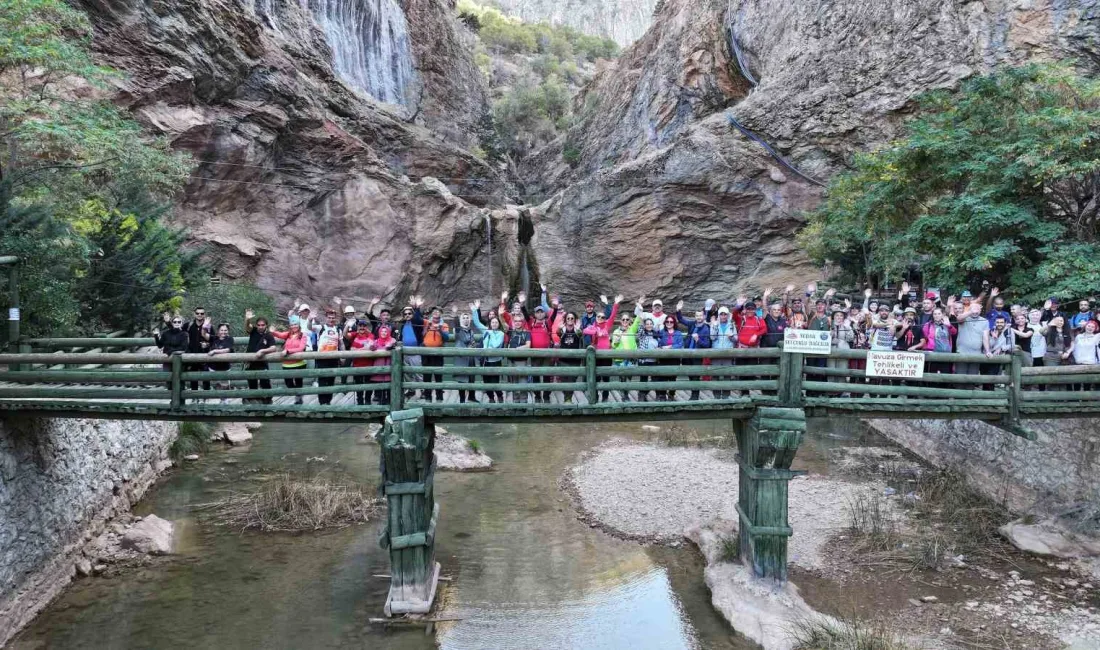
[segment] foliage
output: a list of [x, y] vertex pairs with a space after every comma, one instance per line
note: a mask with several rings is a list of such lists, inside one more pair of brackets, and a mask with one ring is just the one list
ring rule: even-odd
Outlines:
[[1067, 297], [1090, 294], [1100, 290], [1100, 274], [1093, 268], [1100, 232], [1100, 81], [1083, 77], [1067, 67], [1034, 65], [969, 79], [957, 92], [937, 91], [920, 97], [918, 116], [906, 125], [904, 137], [874, 152], [855, 157], [852, 170], [833, 178], [824, 204], [812, 214], [800, 238], [815, 261], [836, 263], [847, 279], [874, 283], [918, 263], [929, 285], [965, 287], [982, 277], [1036, 301], [1047, 293]]
[[506, 150], [517, 156], [526, 155], [555, 137], [568, 126], [568, 119], [571, 114], [571, 97], [559, 77], [554, 75], [536, 86], [519, 86], [493, 105], [493, 116], [499, 138]]
[[[117, 73], [94, 64], [87, 49], [91, 30], [86, 17], [60, 0], [0, 0], [0, 216], [5, 226], [0, 234], [0, 253], [20, 256], [26, 335], [85, 333], [98, 328], [136, 329], [150, 322], [157, 309], [177, 307], [180, 292], [203, 275], [196, 253], [184, 250], [184, 233], [161, 225], [167, 202], [179, 190], [192, 165], [187, 155], [171, 152], [167, 138], [150, 138], [107, 99], [107, 81]], [[39, 215], [31, 220], [19, 215]]]
[[476, 454], [480, 453], [481, 449], [480, 443], [475, 440], [468, 440], [468, 445], [471, 451]]
[[866, 621], [853, 621], [834, 623], [824, 618], [817, 618], [797, 621], [789, 632], [794, 650], [907, 650], [911, 648], [901, 640], [898, 635], [889, 629], [885, 623]]
[[738, 538], [736, 534], [732, 534], [721, 538], [720, 545], [719, 559], [721, 562], [732, 563], [737, 562], [740, 558], [740, 548]]
[[196, 285], [183, 296], [183, 313], [189, 314], [197, 307], [203, 307], [215, 325], [222, 322], [229, 323], [232, 336], [244, 336], [243, 327], [245, 310], [252, 309], [256, 317], [263, 317], [274, 323], [278, 314], [275, 301], [271, 296], [252, 284], [216, 283], [205, 282]]
[[205, 423], [189, 421], [180, 424], [178, 437], [169, 448], [169, 457], [178, 462], [188, 455], [205, 453], [209, 449], [212, 429], [210, 425]]
[[[618, 56], [618, 45], [611, 39], [586, 35], [568, 27], [526, 22], [503, 14], [498, 9], [468, 0], [461, 0], [458, 5], [460, 19], [479, 35], [476, 63], [489, 80], [494, 92], [492, 123], [493, 137], [483, 137], [481, 144], [489, 160], [521, 159], [554, 140], [570, 125], [573, 113], [572, 97], [590, 77], [594, 61]], [[508, 64], [494, 68], [494, 57], [507, 59]]]
[[[6, 186], [0, 183], [0, 254], [15, 255], [29, 262], [20, 264], [20, 294], [22, 311], [21, 334], [30, 337], [44, 336], [55, 330], [72, 331], [76, 329], [80, 311], [80, 306], [71, 287], [78, 260], [83, 258], [82, 242], [71, 237], [67, 227], [41, 206], [14, 205], [4, 199]], [[0, 304], [10, 305], [6, 281], [0, 284]], [[0, 268], [0, 277], [6, 278], [6, 272]], [[4, 328], [0, 337], [6, 337], [8, 331]]]
[[609, 38], [586, 35], [567, 26], [558, 26], [543, 22], [529, 23], [505, 15], [495, 8], [481, 5], [470, 0], [459, 0], [458, 9], [460, 19], [477, 32], [482, 42], [493, 51], [500, 53], [527, 54], [551, 54], [558, 59], [567, 59], [577, 57], [590, 61], [600, 58], [608, 59], [617, 56], [619, 50], [616, 42]]

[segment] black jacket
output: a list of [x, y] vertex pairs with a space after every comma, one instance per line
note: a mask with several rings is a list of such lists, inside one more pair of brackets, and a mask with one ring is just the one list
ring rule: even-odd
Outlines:
[[189, 340], [188, 333], [182, 329], [174, 329], [169, 325], [153, 336], [157, 346], [167, 355], [171, 355], [177, 352], [188, 352]]

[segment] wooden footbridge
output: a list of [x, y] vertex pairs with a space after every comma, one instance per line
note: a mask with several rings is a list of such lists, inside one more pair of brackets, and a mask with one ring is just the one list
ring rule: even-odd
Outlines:
[[[1027, 418], [1078, 417], [1100, 414], [1100, 366], [1026, 367], [1023, 355], [992, 356], [928, 353], [925, 361], [937, 364], [979, 364], [980, 374], [926, 374], [920, 379], [872, 378], [860, 367], [867, 351], [835, 351], [828, 357], [786, 353], [780, 349], [623, 351], [507, 350], [408, 348], [384, 352], [363, 351], [298, 354], [312, 367], [283, 370], [279, 353], [260, 361], [252, 354], [164, 356], [158, 352], [105, 352], [104, 348], [152, 345], [149, 339], [24, 339], [17, 354], [0, 354], [0, 414], [19, 416], [188, 420], [386, 422], [381, 436], [384, 491], [389, 503], [389, 518], [383, 538], [393, 565], [388, 613], [425, 612], [433, 600], [438, 569], [434, 556], [434, 535], [440, 512], [433, 493], [435, 424], [449, 422], [533, 422], [619, 420], [728, 419], [738, 439], [741, 558], [760, 576], [784, 580], [787, 574], [787, 494], [792, 462], [806, 430], [806, 416], [850, 415], [881, 418], [953, 418], [987, 420], [1012, 434], [1031, 437], [1024, 423]], [[235, 369], [209, 372], [204, 366], [212, 361], [231, 364]], [[474, 391], [478, 402], [459, 402], [458, 391]], [[370, 404], [357, 404], [356, 391], [372, 398]], [[477, 364], [484, 359], [503, 359], [503, 366]], [[431, 401], [434, 391], [445, 391], [446, 398]], [[75, 348], [97, 348], [97, 352], [71, 352]], [[412, 365], [414, 359], [443, 365]], [[331, 404], [320, 404], [320, 396], [331, 396]], [[302, 387], [281, 386], [300, 380]]]

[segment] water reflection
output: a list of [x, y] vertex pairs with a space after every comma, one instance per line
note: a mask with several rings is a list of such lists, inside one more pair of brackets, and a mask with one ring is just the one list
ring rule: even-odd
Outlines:
[[[466, 428], [455, 432], [476, 439], [497, 462], [497, 471], [484, 474], [437, 474], [437, 493], [442, 509], [437, 555], [451, 581], [443, 585], [447, 611], [464, 620], [443, 626], [437, 638], [443, 648], [748, 648], [711, 607], [702, 578], [702, 562], [691, 549], [646, 548], [611, 537], [578, 521], [567, 498], [556, 486], [561, 473], [584, 451], [613, 436], [655, 438], [637, 425], [607, 426], [534, 425]], [[183, 555], [114, 577], [79, 580], [11, 645], [15, 648], [338, 648], [342, 647], [431, 648], [436, 641], [419, 631], [389, 632], [367, 625], [367, 618], [380, 616], [389, 582], [372, 576], [389, 573], [388, 557], [377, 544], [378, 524], [319, 534], [285, 535], [239, 534], [201, 522], [189, 524]], [[270, 471], [344, 471], [371, 483], [377, 482], [377, 447], [364, 443], [362, 427], [288, 424], [264, 427], [248, 450], [214, 454], [175, 473], [136, 510], [176, 520], [194, 520], [194, 505], [209, 502]], [[703, 436], [728, 429], [728, 423], [698, 424]]]

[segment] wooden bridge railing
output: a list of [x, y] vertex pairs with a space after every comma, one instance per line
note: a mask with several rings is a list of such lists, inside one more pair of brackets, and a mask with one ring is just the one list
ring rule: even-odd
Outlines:
[[[981, 374], [928, 373], [916, 380], [869, 377], [859, 363], [867, 358], [867, 351], [836, 351], [827, 357], [785, 353], [778, 349], [614, 351], [578, 350], [497, 350], [438, 348], [399, 348], [392, 351], [358, 351], [297, 354], [292, 358], [310, 363], [305, 368], [282, 368], [282, 352], [259, 360], [251, 354], [165, 356], [159, 353], [52, 353], [0, 354], [0, 409], [80, 414], [111, 413], [172, 417], [242, 417], [246, 413], [299, 417], [380, 419], [385, 413], [416, 405], [431, 417], [482, 418], [570, 415], [618, 415], [659, 412], [681, 412], [702, 416], [709, 412], [749, 412], [757, 406], [807, 407], [811, 412], [906, 417], [950, 417], [1016, 421], [1021, 417], [1062, 416], [1100, 413], [1100, 366], [1025, 367], [1022, 354], [995, 356], [928, 353], [924, 359], [931, 364], [980, 364]], [[374, 397], [368, 405], [346, 397], [321, 405], [319, 396], [352, 394], [359, 391]], [[455, 391], [477, 391], [481, 403], [459, 403]], [[208, 363], [231, 363], [230, 370], [208, 371]], [[56, 345], [67, 348], [86, 340], [64, 339]], [[451, 395], [447, 400], [429, 401], [437, 390]], [[548, 394], [577, 398], [536, 401]], [[486, 396], [498, 393], [506, 398], [489, 404]], [[501, 360], [500, 367], [479, 364], [486, 359]], [[665, 393], [679, 396], [673, 401], [656, 401]], [[409, 399], [410, 393], [421, 393], [425, 399]], [[123, 338], [111, 344], [127, 345], [132, 341]], [[383, 391], [389, 391], [385, 403], [378, 403]]]

